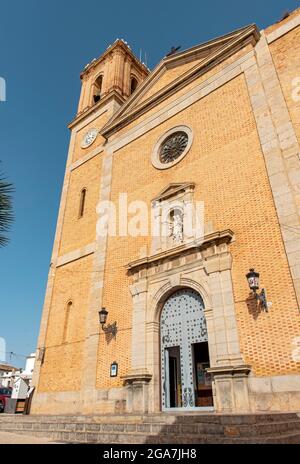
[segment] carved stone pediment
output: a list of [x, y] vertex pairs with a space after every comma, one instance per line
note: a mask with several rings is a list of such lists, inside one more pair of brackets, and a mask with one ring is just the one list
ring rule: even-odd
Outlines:
[[174, 197], [178, 197], [181, 194], [185, 193], [189, 193], [193, 191], [195, 187], [195, 183], [191, 182], [185, 182], [183, 183], [172, 183], [170, 184], [161, 191], [152, 201], [153, 202], [160, 202], [168, 200]]
[[[260, 33], [255, 25], [251, 25], [232, 32], [224, 36], [164, 58], [160, 62], [133, 94], [120, 108], [112, 117], [101, 130], [101, 135], [107, 139], [113, 134], [123, 127], [168, 98], [179, 90], [183, 88], [216, 66], [237, 51], [249, 43], [254, 46], [260, 37]], [[194, 61], [195, 65], [175, 78], [171, 80], [168, 84], [159, 86], [155, 91], [155, 87], [169, 69]]]

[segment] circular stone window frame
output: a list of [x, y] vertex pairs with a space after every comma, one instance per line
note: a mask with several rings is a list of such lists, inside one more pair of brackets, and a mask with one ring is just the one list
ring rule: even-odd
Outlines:
[[[93, 145], [97, 138], [99, 134], [99, 129], [98, 129], [94, 127], [85, 132], [82, 138], [81, 144], [81, 148], [83, 149], [87, 149], [88, 148], [92, 145]], [[85, 139], [88, 134], [90, 133], [93, 132], [94, 134], [94, 138], [91, 142], [87, 143], [85, 143]]]
[[[180, 125], [172, 128], [163, 134], [157, 141], [155, 145], [154, 149], [152, 153], [152, 164], [156, 169], [163, 170], [168, 169], [172, 167], [182, 161], [182, 159], [186, 156], [190, 149], [192, 145], [194, 137], [193, 130], [188, 126], [184, 125]], [[188, 138], [188, 143], [183, 153], [177, 158], [175, 160], [168, 163], [162, 163], [160, 159], [160, 150], [163, 142], [173, 134], [178, 132], [183, 132], [187, 134]]]

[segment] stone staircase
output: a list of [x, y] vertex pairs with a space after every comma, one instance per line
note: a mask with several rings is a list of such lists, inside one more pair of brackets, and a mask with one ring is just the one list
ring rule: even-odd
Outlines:
[[87, 416], [42, 416], [0, 415], [0, 431], [48, 438], [56, 442], [77, 443], [128, 444], [251, 444], [273, 444], [277, 443], [294, 444], [300, 444], [300, 414], [292, 413], [285, 413], [234, 415], [187, 413], [159, 413], [161, 414], [137, 415], [109, 415]]

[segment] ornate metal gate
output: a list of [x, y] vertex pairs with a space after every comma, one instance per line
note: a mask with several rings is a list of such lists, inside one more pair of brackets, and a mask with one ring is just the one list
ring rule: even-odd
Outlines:
[[170, 407], [169, 384], [169, 364], [168, 349], [174, 347], [179, 347], [180, 351], [180, 362], [182, 403], [182, 408], [191, 408], [195, 407], [195, 397], [193, 363], [192, 344], [204, 342], [208, 342], [206, 322], [204, 312], [204, 304], [202, 298], [196, 291], [189, 289], [184, 289], [176, 292], [166, 301], [161, 314], [161, 359], [162, 397], [162, 406], [164, 410]]

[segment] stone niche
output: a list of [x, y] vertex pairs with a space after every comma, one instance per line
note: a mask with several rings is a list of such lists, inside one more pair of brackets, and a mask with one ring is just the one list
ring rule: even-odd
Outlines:
[[234, 234], [230, 229], [205, 234], [201, 240], [194, 240], [158, 251], [128, 264], [127, 271], [131, 279], [130, 289], [133, 301], [133, 320], [131, 369], [123, 379], [127, 390], [127, 411], [143, 413], [161, 411], [160, 334], [160, 313], [167, 298], [175, 291], [181, 288], [192, 288], [200, 294], [204, 302], [210, 357], [210, 372], [213, 378], [214, 409], [219, 412], [230, 412], [249, 411], [248, 375], [251, 369], [244, 363], [240, 350], [234, 306], [231, 272], [232, 259], [229, 247], [234, 238]]

